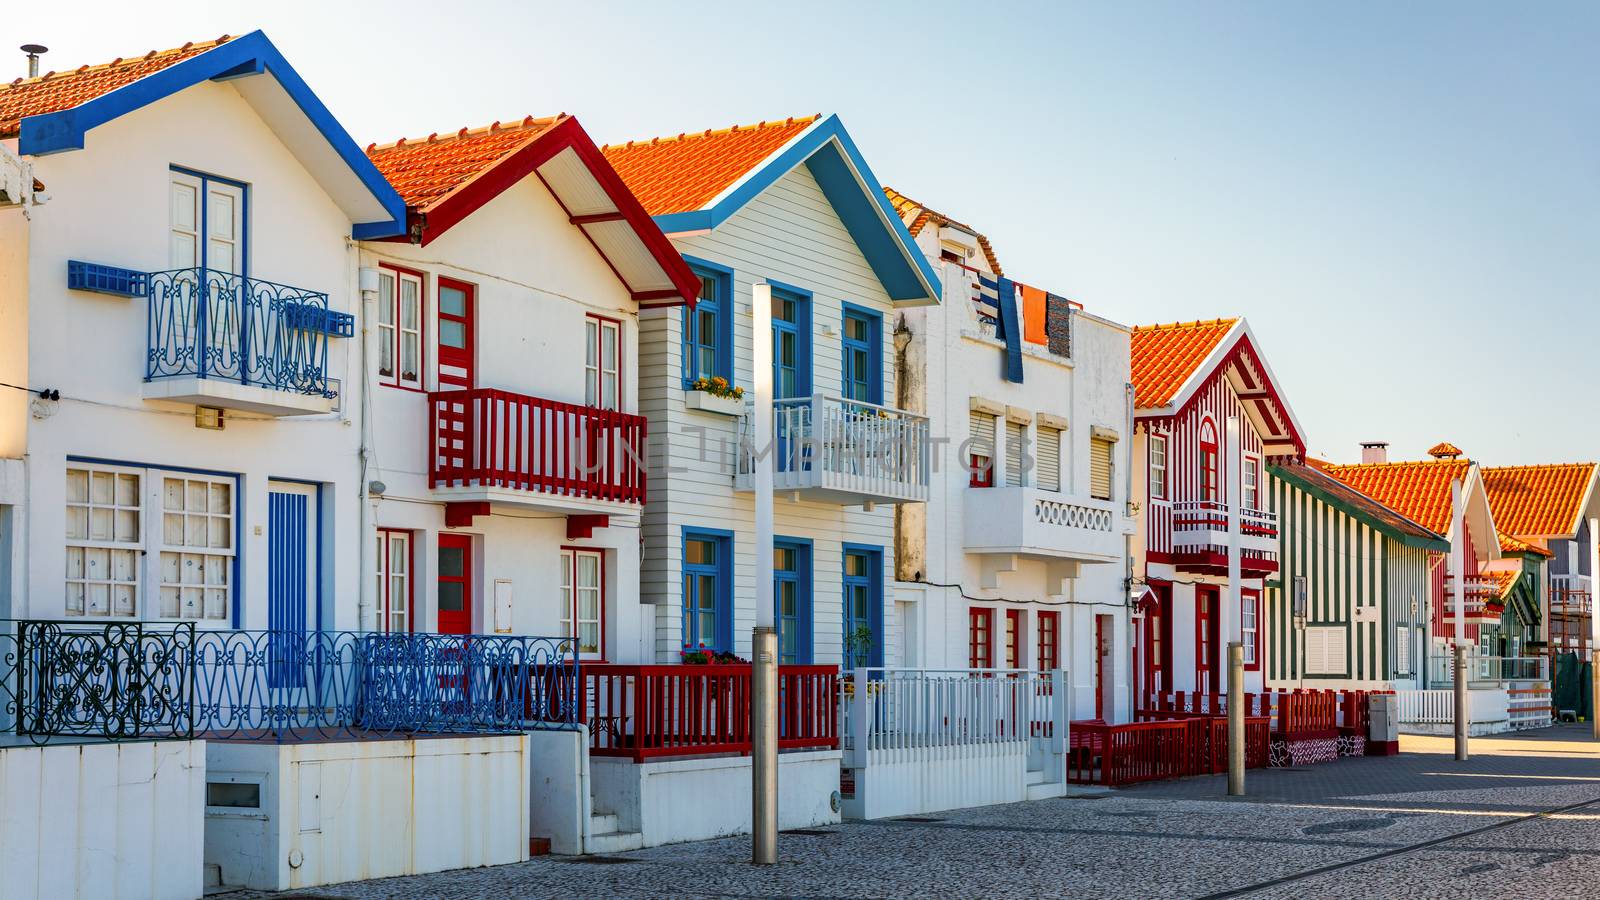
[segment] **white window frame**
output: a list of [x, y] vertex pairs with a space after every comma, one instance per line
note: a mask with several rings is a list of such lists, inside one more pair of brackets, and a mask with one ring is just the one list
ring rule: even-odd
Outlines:
[[[247, 188], [243, 183], [179, 169], [169, 169], [169, 266], [173, 269], [209, 268], [231, 274], [245, 274], [248, 250], [246, 212], [248, 200]], [[214, 227], [212, 202], [215, 197], [231, 203], [232, 213], [227, 222], [229, 226], [227, 234]], [[214, 248], [225, 245], [234, 265], [218, 267]], [[179, 253], [177, 240], [181, 237], [187, 238], [192, 245], [190, 254]], [[187, 203], [180, 203], [177, 190], [179, 186], [191, 192]], [[180, 209], [187, 212], [188, 222], [180, 221]]]
[[[592, 314], [585, 314], [585, 374], [586, 406], [618, 411], [621, 407], [622, 347], [621, 322]], [[604, 356], [606, 337], [611, 339], [612, 357], [608, 366]]]
[[1244, 666], [1254, 666], [1257, 662], [1257, 654], [1260, 605], [1260, 594], [1246, 594], [1241, 591], [1240, 626]]
[[[63, 600], [66, 618], [90, 620], [130, 620], [139, 618], [144, 611], [146, 593], [144, 589], [145, 550], [148, 540], [145, 511], [147, 480], [143, 469], [69, 462], [64, 470], [65, 502], [66, 565]], [[111, 503], [97, 503], [93, 501], [96, 475], [108, 479], [111, 486]], [[97, 510], [109, 515], [110, 532], [108, 537], [98, 540], [92, 535]], [[131, 504], [117, 503], [117, 490], [123, 479], [134, 479]], [[115, 612], [118, 586], [129, 588], [129, 612], [121, 614]], [[92, 597], [97, 587], [105, 589], [104, 612], [91, 612]], [[131, 513], [132, 539], [116, 540], [117, 529], [126, 525], [128, 517]], [[71, 488], [75, 473], [83, 473], [84, 489], [80, 499]], [[105, 556], [105, 572], [90, 572], [95, 558]], [[128, 577], [116, 578], [118, 556], [129, 562], [123, 569]], [[82, 529], [76, 529], [74, 524], [81, 509]], [[81, 597], [74, 587], [81, 588]]]
[[[403, 633], [415, 630], [415, 536], [411, 531], [379, 528], [377, 532], [377, 570], [379, 602], [378, 631], [388, 633]], [[405, 560], [398, 572], [394, 564], [397, 545], [403, 545]], [[403, 609], [395, 610], [395, 594], [396, 590], [403, 590]]]
[[1259, 499], [1260, 461], [1258, 457], [1248, 455], [1243, 457], [1243, 465], [1241, 475], [1241, 482], [1242, 508], [1252, 510], [1260, 510]]
[[[424, 390], [427, 353], [426, 308], [425, 279], [417, 272], [384, 266], [378, 271], [380, 284], [376, 327], [378, 348], [375, 377], [382, 384], [417, 391]], [[406, 285], [414, 285], [416, 292], [416, 314], [414, 327], [406, 327], [402, 319], [402, 295]], [[407, 337], [416, 341], [416, 371], [413, 378], [404, 377], [401, 362]], [[390, 371], [383, 371], [386, 352]]]
[[1150, 463], [1149, 467], [1150, 495], [1152, 499], [1166, 499], [1168, 495], [1168, 442], [1166, 436], [1152, 434], [1150, 438]]
[[[75, 501], [69, 487], [62, 509], [69, 519], [64, 532], [72, 528], [72, 508], [84, 508], [91, 521], [96, 509], [110, 509], [114, 523], [118, 512], [136, 512], [138, 539], [121, 541], [65, 537], [66, 560], [63, 612], [68, 619], [90, 621], [193, 622], [204, 627], [227, 627], [231, 622], [237, 595], [240, 480], [234, 475], [68, 460], [63, 470], [63, 479], [71, 479], [74, 472], [86, 472], [92, 497], [94, 474], [137, 478], [136, 507], [119, 502], [109, 505]], [[133, 578], [90, 578], [86, 561], [81, 568], [74, 569], [74, 549], [95, 550], [139, 554], [130, 567]], [[131, 611], [116, 614], [113, 590], [118, 584], [132, 586]], [[91, 614], [92, 585], [107, 585], [107, 612]], [[167, 481], [177, 481], [182, 492], [180, 508], [167, 509]], [[190, 509], [191, 488], [202, 488], [204, 510]], [[85, 584], [85, 600], [78, 609], [69, 586], [74, 583]], [[189, 543], [194, 528], [205, 530], [204, 543]], [[199, 601], [192, 614], [185, 614], [184, 603], [192, 595]], [[219, 488], [225, 490], [225, 509], [214, 502]], [[168, 542], [168, 527], [176, 525], [177, 542]], [[198, 577], [184, 571], [198, 565]], [[176, 591], [170, 605], [168, 590]]]
[[[605, 629], [605, 551], [601, 549], [569, 548], [561, 549], [562, 574], [560, 584], [561, 608], [560, 628], [563, 635], [572, 637], [579, 657], [587, 659], [604, 659], [606, 638]], [[596, 585], [579, 585], [580, 559], [591, 558], [595, 563]], [[593, 625], [597, 637], [592, 649], [586, 649], [583, 644], [581, 630], [586, 625]], [[581, 611], [582, 593], [592, 593], [594, 600], [594, 616], [584, 616]]]

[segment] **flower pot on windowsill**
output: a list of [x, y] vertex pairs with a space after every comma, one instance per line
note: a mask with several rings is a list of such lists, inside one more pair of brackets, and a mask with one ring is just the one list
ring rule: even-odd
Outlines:
[[685, 404], [688, 409], [733, 417], [743, 415], [745, 408], [745, 402], [742, 398], [722, 397], [703, 391], [690, 389], [685, 392]]

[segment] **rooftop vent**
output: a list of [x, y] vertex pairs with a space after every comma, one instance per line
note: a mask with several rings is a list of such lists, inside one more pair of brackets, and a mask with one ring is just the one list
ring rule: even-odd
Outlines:
[[28, 77], [33, 78], [39, 75], [39, 57], [49, 49], [41, 44], [23, 44], [19, 49], [26, 54], [28, 62]]

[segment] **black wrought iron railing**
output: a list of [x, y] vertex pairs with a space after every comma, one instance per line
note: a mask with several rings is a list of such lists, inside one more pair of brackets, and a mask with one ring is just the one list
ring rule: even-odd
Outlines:
[[169, 624], [0, 621], [0, 728], [40, 744], [69, 737], [114, 740], [195, 738], [286, 742], [433, 734], [474, 734], [576, 728], [578, 669], [573, 639], [551, 637], [312, 631], [197, 631], [192, 624]]

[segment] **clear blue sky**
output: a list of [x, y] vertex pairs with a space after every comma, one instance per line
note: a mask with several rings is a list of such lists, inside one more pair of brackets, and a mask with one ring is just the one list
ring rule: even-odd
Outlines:
[[1318, 454], [1349, 462], [1360, 439], [1390, 439], [1395, 458], [1415, 458], [1443, 438], [1490, 465], [1600, 458], [1600, 409], [1590, 376], [1600, 359], [1600, 227], [1600, 101], [1594, 64], [1600, 40], [1600, 4], [1368, 3], [660, 3], [115, 3], [23, 3], [7, 13], [0, 75], [22, 74], [21, 42], [49, 44], [45, 68], [62, 68], [262, 27], [360, 142], [389, 140], [531, 114], [574, 112], [600, 142], [820, 112], [839, 112], [881, 180], [988, 233], [1010, 275], [1083, 301], [1090, 310], [1129, 324], [1246, 314]]

